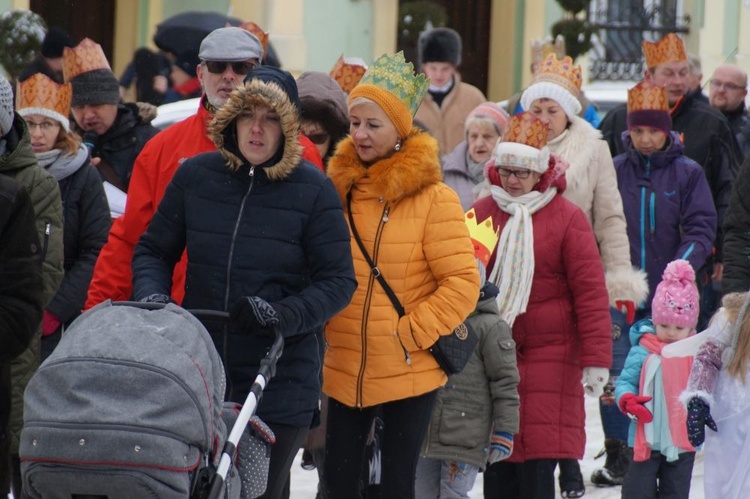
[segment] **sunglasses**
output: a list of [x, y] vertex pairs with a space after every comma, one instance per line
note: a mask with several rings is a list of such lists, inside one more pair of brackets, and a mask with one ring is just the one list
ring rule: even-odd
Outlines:
[[323, 132], [320, 133], [310, 134], [306, 134], [309, 140], [315, 144], [320, 145], [324, 144], [328, 139], [330, 134]]
[[234, 73], [238, 75], [247, 75], [250, 71], [257, 66], [257, 63], [252, 61], [229, 62], [223, 61], [204, 61], [203, 63], [209, 72], [213, 74], [223, 74], [226, 70], [227, 66], [231, 66]]

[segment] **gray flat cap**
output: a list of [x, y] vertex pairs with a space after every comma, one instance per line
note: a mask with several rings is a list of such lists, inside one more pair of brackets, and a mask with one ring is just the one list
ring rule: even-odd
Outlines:
[[236, 27], [225, 27], [214, 30], [205, 37], [201, 43], [198, 57], [203, 61], [226, 61], [230, 62], [241, 61], [245, 61], [251, 59], [262, 59], [263, 53], [262, 45], [257, 37], [245, 29]]

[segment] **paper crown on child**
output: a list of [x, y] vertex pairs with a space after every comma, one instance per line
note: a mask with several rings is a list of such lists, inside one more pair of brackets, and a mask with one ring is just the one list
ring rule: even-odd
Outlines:
[[257, 23], [250, 21], [251, 22], [242, 23], [239, 27], [244, 29], [256, 36], [261, 43], [263, 50], [263, 54], [266, 55], [268, 54], [268, 47], [269, 33], [264, 31]]
[[642, 48], [645, 58], [647, 68], [652, 68], [662, 64], [673, 62], [680, 62], [688, 60], [683, 40], [673, 33], [669, 33], [659, 41], [655, 42], [642, 41]]
[[334, 65], [329, 74], [341, 87], [347, 94], [360, 82], [367, 69], [367, 65], [361, 58], [355, 57], [344, 57], [342, 54]]
[[489, 217], [480, 223], [477, 219], [477, 215], [473, 207], [465, 215], [465, 222], [469, 230], [470, 236], [474, 249], [475, 257], [486, 267], [495, 248], [499, 238], [500, 230], [493, 227], [493, 220]]
[[27, 79], [18, 83], [16, 95], [16, 105], [19, 115], [24, 116], [35, 114], [42, 115], [60, 122], [65, 131], [70, 132], [68, 115], [69, 117], [72, 95], [71, 83], [59, 84], [42, 73], [36, 73]]
[[528, 169], [542, 174], [547, 170], [549, 161], [549, 151], [546, 145], [547, 140], [548, 126], [530, 112], [525, 112], [513, 116], [508, 123], [506, 134], [503, 140], [496, 145], [493, 154], [493, 158], [495, 166], [509, 166]]
[[543, 41], [539, 39], [531, 41], [531, 59], [532, 63], [539, 64], [548, 56], [552, 54], [556, 55], [558, 59], [562, 59], [566, 54], [565, 41], [562, 35], [558, 34], [553, 41], [550, 37]]
[[635, 126], [645, 126], [658, 128], [668, 134], [672, 127], [671, 118], [668, 105], [666, 89], [651, 82], [645, 80], [640, 82], [632, 88], [628, 90], [627, 109], [627, 124], [629, 129]]
[[423, 99], [429, 87], [429, 80], [422, 74], [415, 75], [413, 63], [405, 61], [403, 50], [393, 55], [384, 54], [374, 61], [364, 74], [358, 85], [350, 93], [349, 102], [358, 97], [364, 97], [372, 100], [380, 106], [392, 121], [401, 137], [406, 137], [410, 131], [413, 123], [413, 118]]
[[674, 260], [668, 264], [662, 275], [662, 280], [657, 287], [652, 302], [652, 318], [654, 325], [663, 324], [668, 324], [695, 329], [698, 321], [699, 309], [699, 296], [695, 281], [695, 272], [687, 260]]

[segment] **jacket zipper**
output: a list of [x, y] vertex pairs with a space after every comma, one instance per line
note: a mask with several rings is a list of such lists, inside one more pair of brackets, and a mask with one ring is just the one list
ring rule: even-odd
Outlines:
[[[230, 250], [227, 263], [226, 282], [224, 305], [224, 310], [229, 310], [229, 297], [231, 278], [231, 271], [236, 239], [238, 234], [240, 224], [244, 211], [245, 205], [254, 185], [254, 170], [255, 166], [250, 166], [248, 174], [251, 180], [250, 184], [242, 199], [239, 213], [237, 217], [230, 245]], [[223, 328], [223, 350], [222, 354], [224, 362], [228, 365], [228, 334], [229, 324], [225, 324]], [[227, 368], [227, 377], [230, 381], [230, 387], [226, 396], [227, 400], [231, 400], [233, 389], [233, 385]]]
[[45, 259], [47, 253], [49, 241], [51, 234], [51, 224], [49, 221], [45, 220], [44, 240], [42, 250], [42, 259]]
[[[365, 299], [360, 333], [362, 342], [362, 351], [359, 371], [357, 381], [357, 395], [356, 406], [361, 409], [363, 398], [363, 389], [364, 373], [366, 364], [367, 348], [367, 342], [366, 333], [369, 314], [369, 310], [372, 299], [372, 293], [376, 278], [374, 272], [371, 270], [368, 281], [368, 290]], [[374, 243], [372, 256], [373, 262], [377, 265], [379, 246], [385, 224], [388, 220], [388, 216], [390, 211], [390, 206], [386, 203], [377, 229]]]
[[[646, 186], [641, 186], [641, 202], [640, 225], [641, 253], [641, 259], [640, 266], [641, 270], [646, 270], [646, 223], [647, 209], [646, 205], [647, 197], [647, 190]], [[645, 168], [646, 172], [646, 178], [650, 180], [650, 167], [651, 169], [650, 156], [646, 160]], [[653, 220], [651, 223], [651, 232], [653, 235]]]

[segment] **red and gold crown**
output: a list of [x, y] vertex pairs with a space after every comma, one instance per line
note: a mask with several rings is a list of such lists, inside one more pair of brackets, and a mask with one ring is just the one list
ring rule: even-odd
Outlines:
[[506, 142], [513, 142], [523, 144], [537, 149], [541, 149], [547, 145], [548, 125], [544, 123], [537, 117], [533, 114], [529, 112], [525, 112], [513, 116], [508, 123], [506, 135], [503, 139]]
[[667, 92], [665, 88], [644, 80], [640, 82], [635, 86], [628, 90], [627, 111], [629, 113], [637, 111], [669, 111], [667, 96]]
[[548, 82], [556, 84], [562, 87], [568, 91], [574, 96], [578, 96], [582, 83], [582, 79], [580, 66], [574, 66], [572, 60], [568, 55], [559, 60], [553, 52], [547, 56], [539, 66], [533, 78], [533, 83], [544, 82]]
[[331, 70], [329, 74], [341, 87], [347, 94], [357, 85], [367, 70], [367, 66], [362, 59], [353, 57], [345, 57], [341, 55]]
[[65, 47], [63, 53], [63, 73], [65, 82], [69, 82], [74, 78], [80, 74], [99, 69], [103, 69], [112, 70], [101, 46], [89, 38], [84, 38], [75, 48]]
[[652, 68], [666, 63], [687, 61], [687, 55], [683, 41], [675, 33], [670, 33], [657, 42], [642, 41], [642, 48], [645, 58], [647, 68]]
[[269, 33], [265, 32], [259, 25], [254, 22], [250, 21], [251, 22], [242, 23], [240, 27], [248, 31], [257, 37], [261, 43], [263, 50], [264, 56], [267, 56], [268, 51], [268, 47]]
[[498, 241], [500, 232], [499, 228], [494, 230], [492, 218], [488, 218], [481, 222], [478, 221], [474, 208], [471, 208], [465, 215], [465, 222], [468, 227], [476, 258], [480, 260], [485, 267], [486, 267]]
[[72, 95], [71, 83], [59, 84], [42, 73], [36, 73], [24, 81], [18, 83], [16, 95], [16, 106], [20, 115], [25, 116], [32, 114], [39, 114], [57, 120], [69, 132], [69, 117]]

